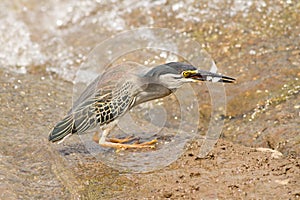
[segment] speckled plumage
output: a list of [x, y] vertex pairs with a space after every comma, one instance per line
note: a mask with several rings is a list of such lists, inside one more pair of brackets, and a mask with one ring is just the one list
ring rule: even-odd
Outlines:
[[[169, 95], [186, 82], [205, 81], [211, 81], [215, 78], [218, 80], [214, 82], [235, 82], [233, 78], [206, 71], [200, 70], [191, 65], [184, 63], [173, 62], [151, 68], [145, 68], [135, 63], [127, 63], [112, 67], [106, 70], [103, 74], [98, 77], [85, 89], [66, 116], [62, 121], [58, 122], [49, 135], [49, 141], [55, 142], [75, 133], [82, 134], [89, 130], [97, 126], [104, 127], [123, 115], [134, 106], [150, 100], [161, 98]], [[105, 138], [109, 131], [106, 131], [99, 143], [104, 142]]]

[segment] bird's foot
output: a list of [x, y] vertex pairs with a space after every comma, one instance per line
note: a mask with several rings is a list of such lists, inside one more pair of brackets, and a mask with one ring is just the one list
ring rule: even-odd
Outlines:
[[137, 141], [131, 144], [127, 144], [127, 142], [130, 142], [136, 139], [134, 136], [129, 136], [125, 138], [121, 139], [117, 138], [111, 138], [105, 139], [105, 137], [100, 139], [99, 138], [99, 134], [96, 132], [93, 137], [93, 140], [101, 146], [105, 147], [109, 147], [114, 148], [118, 150], [145, 148], [155, 148], [155, 144], [157, 143], [157, 139], [154, 139], [150, 141], [146, 142], [140, 143]]
[[109, 147], [114, 148], [118, 150], [132, 149], [143, 148], [155, 148], [155, 143], [157, 143], [157, 139], [155, 139], [147, 142], [139, 143], [127, 144], [111, 142], [105, 141], [104, 143], [100, 143], [98, 144], [104, 147]]
[[[129, 142], [135, 139], [135, 137], [133, 136], [128, 136], [128, 137], [120, 139], [118, 138], [110, 138], [106, 139], [109, 141], [107, 142], [116, 143], [122, 144], [128, 142]], [[99, 134], [96, 132], [93, 137], [93, 141], [97, 143], [99, 143], [100, 137], [99, 139]]]
[[133, 136], [129, 136], [127, 137], [122, 139], [116, 138], [108, 138], [107, 140], [112, 143], [117, 143], [122, 144], [128, 142], [129, 142], [135, 139], [135, 137]]

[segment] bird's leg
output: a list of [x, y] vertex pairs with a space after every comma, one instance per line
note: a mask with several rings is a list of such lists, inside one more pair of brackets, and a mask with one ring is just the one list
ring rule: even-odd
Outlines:
[[140, 143], [137, 142], [132, 144], [123, 144], [125, 143], [134, 140], [134, 137], [132, 136], [127, 137], [123, 139], [113, 138], [107, 138], [107, 135], [108, 137], [110, 131], [112, 130], [114, 126], [112, 126], [103, 130], [102, 135], [101, 133], [101, 137], [99, 140], [99, 133], [97, 132], [96, 131], [93, 137], [93, 140], [103, 147], [109, 147], [119, 149], [139, 148], [155, 148], [155, 143], [157, 143], [157, 140], [155, 139], [151, 141]]
[[[106, 138], [109, 133], [115, 126], [115, 124], [111, 125], [113, 126], [110, 126], [103, 130], [103, 134], [102, 132], [100, 140], [99, 138], [99, 133], [100, 132], [96, 131], [93, 137], [93, 141], [94, 141], [99, 144], [105, 142], [106, 140]], [[126, 139], [125, 137], [124, 141], [121, 141], [120, 139], [120, 143], [125, 142], [126, 142], [125, 139]], [[117, 138], [116, 140], [118, 140]]]
[[155, 144], [157, 141], [155, 138], [154, 140], [147, 142], [142, 143], [126, 144], [110, 142], [104, 141], [106, 142], [101, 143], [99, 139], [99, 145], [103, 146], [104, 147], [109, 147], [119, 149], [126, 149], [143, 148], [155, 148]]
[[99, 133], [100, 132], [96, 131], [93, 136], [93, 141], [97, 143], [99, 143]]
[[[135, 139], [133, 136], [129, 136], [127, 137], [122, 139], [116, 138], [109, 138], [105, 139], [109, 141], [109, 142], [116, 143], [124, 143], [129, 142]], [[97, 143], [99, 143], [99, 133], [97, 132], [96, 131], [93, 137], [93, 141]]]
[[157, 141], [155, 138], [154, 140], [147, 142], [142, 143], [126, 144], [122, 144], [131, 140], [132, 140], [132, 137], [130, 137], [123, 139], [117, 139], [115, 138], [111, 139], [107, 139], [110, 141], [106, 141], [106, 138], [112, 128], [108, 128], [103, 131], [103, 132], [100, 139], [98, 139], [99, 146], [100, 145], [104, 147], [109, 147], [118, 149], [122, 149], [139, 148], [155, 148], [155, 144]]
[[115, 143], [124, 143], [129, 142], [135, 139], [133, 136], [129, 136], [127, 137], [122, 139], [116, 138], [110, 138], [106, 139], [110, 142]]

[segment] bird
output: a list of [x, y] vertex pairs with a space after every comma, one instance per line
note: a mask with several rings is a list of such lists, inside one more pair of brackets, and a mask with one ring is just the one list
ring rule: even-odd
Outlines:
[[204, 82], [202, 81], [229, 83], [234, 83], [236, 79], [228, 76], [199, 69], [193, 65], [185, 62], [171, 62], [148, 68], [144, 68], [136, 66], [132, 63], [123, 63], [110, 68], [99, 76], [93, 81], [86, 88], [75, 102], [72, 107], [64, 118], [56, 124], [49, 134], [48, 140], [52, 142], [62, 142], [68, 137], [74, 134], [83, 134], [99, 126], [103, 130], [100, 139], [97, 131], [93, 138], [100, 146], [118, 149], [143, 148], [155, 148], [156, 139], [147, 142], [139, 143], [129, 143], [133, 138], [129, 137], [121, 139], [115, 138], [107, 138], [109, 134], [123, 115], [134, 107], [143, 103], [149, 101], [165, 97], [173, 93], [183, 85], [187, 83]]

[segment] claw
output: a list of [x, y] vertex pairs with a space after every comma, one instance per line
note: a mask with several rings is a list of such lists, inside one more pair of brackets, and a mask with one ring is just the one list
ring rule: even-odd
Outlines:
[[[141, 143], [139, 143], [139, 140], [133, 136], [129, 136], [125, 138], [121, 139], [117, 138], [113, 138], [105, 139], [108, 132], [103, 133], [103, 134], [100, 140], [98, 132], [96, 132], [93, 137], [93, 141], [97, 142], [100, 145], [104, 147], [109, 147], [117, 149], [117, 151], [120, 150], [131, 149], [151, 148], [153, 149], [157, 146], [155, 144], [158, 142], [157, 139], [153, 139], [153, 140]], [[136, 140], [135, 142], [131, 144], [128, 144], [126, 143], [134, 140]]]

